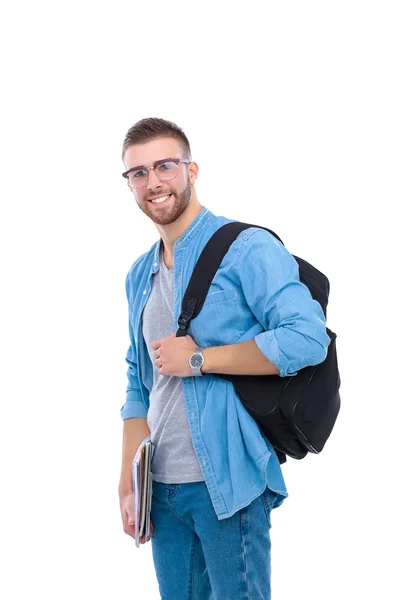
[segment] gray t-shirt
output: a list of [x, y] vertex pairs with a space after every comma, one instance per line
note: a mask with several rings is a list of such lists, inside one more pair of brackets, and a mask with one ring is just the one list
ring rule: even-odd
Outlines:
[[[151, 435], [151, 440], [154, 445], [154, 452], [151, 466], [154, 481], [165, 483], [180, 483], [205, 481], [193, 446], [188, 424], [181, 377], [160, 375], [158, 367], [153, 367], [153, 374], [154, 380], [151, 392], [147, 420]], [[153, 349], [149, 346], [152, 341], [167, 337], [174, 331], [173, 326], [174, 279], [173, 267], [168, 270], [164, 262], [163, 246], [161, 242], [159, 259], [160, 269], [153, 277], [152, 288], [143, 312], [143, 333], [151, 361], [154, 363]]]

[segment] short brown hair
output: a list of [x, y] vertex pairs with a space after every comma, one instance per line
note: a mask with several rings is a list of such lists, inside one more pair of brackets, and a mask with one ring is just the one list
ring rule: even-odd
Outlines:
[[144, 118], [133, 125], [128, 131], [123, 144], [122, 155], [123, 160], [126, 150], [131, 146], [148, 142], [158, 138], [163, 138], [172, 137], [180, 142], [184, 159], [191, 160], [191, 152], [189, 142], [183, 130], [174, 123], [160, 118]]

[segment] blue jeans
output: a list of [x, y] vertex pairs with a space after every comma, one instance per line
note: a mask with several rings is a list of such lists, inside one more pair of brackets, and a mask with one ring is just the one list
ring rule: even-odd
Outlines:
[[179, 484], [166, 484], [153, 481], [153, 490], [151, 516], [154, 526], [154, 531], [151, 540], [153, 560], [162, 600], [271, 600], [270, 578], [271, 574], [270, 552], [271, 548], [270, 532], [271, 524], [270, 515], [276, 496], [268, 488], [248, 505], [230, 517], [219, 521], [215, 513], [205, 481]]

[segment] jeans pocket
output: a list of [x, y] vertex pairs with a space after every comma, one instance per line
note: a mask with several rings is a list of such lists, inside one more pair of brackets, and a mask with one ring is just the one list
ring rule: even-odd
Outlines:
[[264, 491], [261, 495], [265, 513], [269, 527], [270, 528], [272, 527], [271, 518], [271, 512], [274, 506], [276, 498], [276, 493], [270, 490], [267, 485]]

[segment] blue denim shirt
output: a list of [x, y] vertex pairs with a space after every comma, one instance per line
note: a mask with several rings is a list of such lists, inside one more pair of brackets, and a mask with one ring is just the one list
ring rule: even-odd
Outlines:
[[[303, 367], [320, 363], [325, 359], [330, 339], [325, 330], [325, 318], [319, 303], [313, 300], [308, 288], [299, 281], [297, 262], [281, 243], [268, 232], [254, 227], [240, 233], [225, 256], [213, 280], [201, 312], [191, 323], [188, 333], [200, 347], [206, 347], [240, 343], [253, 338], [262, 353], [277, 366], [281, 377], [295, 374]], [[206, 374], [202, 377], [182, 377], [184, 398], [193, 445], [218, 519], [228, 518], [262, 493], [267, 486], [276, 493], [275, 506], [279, 506], [288, 495], [280, 465], [275, 451], [255, 420], [247, 412], [235, 391], [233, 384], [213, 374]], [[126, 291], [128, 300], [130, 345], [126, 355], [128, 384], [125, 404], [121, 409], [122, 420], [147, 416], [150, 392], [153, 384], [153, 366], [142, 333], [142, 312], [151, 291], [152, 277], [159, 269], [159, 239], [150, 250], [135, 261], [126, 277]], [[193, 222], [174, 244], [174, 331], [177, 332], [182, 300], [197, 260], [208, 240], [219, 227], [235, 220], [215, 215], [204, 206]]]

